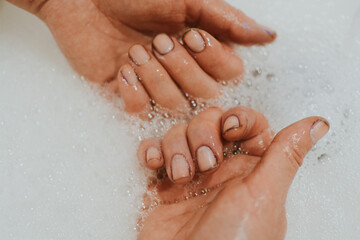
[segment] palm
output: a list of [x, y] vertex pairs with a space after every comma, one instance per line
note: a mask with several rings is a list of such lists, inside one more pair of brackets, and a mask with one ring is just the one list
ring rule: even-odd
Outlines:
[[[149, 215], [143, 223], [143, 228], [138, 239], [243, 239], [246, 229], [246, 235], [251, 239], [281, 239], [285, 232], [286, 227], [285, 216], [285, 211], [281, 209], [283, 205], [269, 209], [264, 206], [269, 203], [260, 197], [256, 197], [252, 192], [254, 187], [251, 182], [246, 180], [252, 175], [254, 168], [261, 159], [260, 157], [245, 155], [238, 155], [233, 157], [227, 158], [214, 175], [198, 177], [190, 185], [182, 186], [171, 183], [167, 177], [162, 180], [157, 180], [155, 186], [151, 188], [155, 193], [151, 200], [147, 201], [152, 203], [156, 202], [159, 205], [149, 210]], [[257, 226], [250, 229], [246, 226]], [[281, 214], [274, 214], [280, 212]]]

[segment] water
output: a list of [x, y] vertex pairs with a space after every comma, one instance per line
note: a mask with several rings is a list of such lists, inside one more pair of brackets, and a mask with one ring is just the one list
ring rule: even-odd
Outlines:
[[[173, 123], [159, 120], [148, 126], [129, 128], [127, 123], [121, 120], [121, 111], [105, 100], [73, 73], [58, 49], [46, 27], [37, 19], [7, 3], [0, 2], [0, 183], [0, 239], [134, 239], [137, 216], [144, 184], [143, 172], [138, 165], [135, 155], [139, 138], [153, 134], [161, 135]], [[274, 129], [278, 130], [297, 120], [310, 115], [322, 115], [331, 121], [331, 131], [308, 156], [291, 189], [287, 203], [288, 215], [288, 228], [287, 239], [356, 239], [360, 233], [358, 223], [360, 219], [358, 204], [360, 197], [359, 151], [360, 89], [360, 3], [356, 1], [325, 0], [275, 1], [256, 0], [252, 1], [239, 0], [231, 2], [261, 22], [266, 23], [277, 30], [279, 37], [273, 45], [265, 47], [239, 48], [238, 52], [244, 58], [247, 71], [244, 81], [238, 88], [227, 88], [223, 98], [224, 106], [229, 107], [240, 103], [252, 107], [266, 115]]]

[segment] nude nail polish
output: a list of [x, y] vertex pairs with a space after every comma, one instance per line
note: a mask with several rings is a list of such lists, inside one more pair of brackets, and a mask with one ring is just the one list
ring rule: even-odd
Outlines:
[[136, 73], [134, 71], [131, 66], [128, 65], [124, 65], [120, 70], [121, 75], [126, 82], [131, 85], [136, 85], [136, 84], [138, 80]]
[[190, 168], [188, 163], [186, 159], [183, 155], [177, 154], [175, 155], [174, 155], [171, 162], [171, 166], [172, 178], [175, 182], [176, 181], [183, 178], [189, 178], [190, 176]]
[[201, 172], [205, 172], [215, 168], [219, 165], [218, 164], [216, 158], [213, 152], [210, 148], [206, 146], [201, 146], [203, 147], [198, 148], [197, 153], [197, 160], [199, 168]]
[[313, 125], [310, 131], [310, 136], [313, 144], [314, 144], [322, 138], [329, 130], [329, 124], [326, 122], [320, 119], [319, 118]]
[[138, 44], [133, 46], [132, 46], [129, 51], [129, 56], [132, 61], [137, 65], [142, 65], [149, 61], [150, 60], [150, 56], [149, 55], [143, 46]]
[[159, 150], [155, 147], [151, 147], [147, 149], [146, 154], [146, 161], [149, 162], [154, 160], [157, 161], [161, 161], [161, 154]]
[[162, 33], [163, 34], [159, 34], [154, 38], [153, 42], [153, 46], [156, 50], [158, 52], [163, 55], [167, 54], [168, 53], [174, 48], [174, 44], [170, 37], [166, 34]]
[[224, 133], [228, 131], [239, 127], [240, 126], [239, 119], [235, 116], [230, 116], [225, 120], [223, 128], [224, 132]]
[[273, 30], [267, 27], [263, 27], [263, 31], [269, 35], [270, 37], [275, 38], [277, 37], [277, 33]]
[[194, 29], [192, 29], [190, 30], [184, 34], [183, 39], [185, 43], [192, 51], [197, 53], [202, 52], [205, 48], [205, 42], [203, 38], [200, 33], [196, 30]]

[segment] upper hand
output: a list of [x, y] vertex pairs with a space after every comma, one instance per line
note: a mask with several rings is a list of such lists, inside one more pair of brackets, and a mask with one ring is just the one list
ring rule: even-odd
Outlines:
[[[15, 4], [26, 9], [40, 17], [49, 27], [62, 51], [76, 71], [87, 79], [102, 84], [114, 92], [119, 92], [124, 101], [128, 112], [136, 113], [149, 108], [149, 99], [153, 99], [157, 104], [168, 109], [180, 109], [187, 101], [182, 93], [187, 93], [194, 97], [208, 98], [215, 97], [219, 92], [218, 86], [214, 80], [228, 80], [242, 74], [243, 70], [241, 59], [232, 53], [232, 49], [225, 43], [232, 42], [247, 44], [261, 44], [273, 41], [276, 35], [273, 31], [258, 24], [238, 10], [221, 0], [78, 0], [74, 1], [62, 0], [37, 0], [33, 1], [15, 0], [9, 0]], [[161, 49], [156, 49], [156, 42], [165, 44], [164, 35], [152, 37], [159, 33], [165, 33], [169, 36], [180, 37], [184, 44], [180, 44], [176, 38], [172, 38], [172, 49], [166, 46]], [[122, 84], [125, 75], [133, 75], [126, 80], [141, 78], [141, 83], [135, 81], [137, 92], [127, 85]], [[186, 26], [194, 26], [206, 30], [187, 33], [185, 38], [181, 37]], [[135, 57], [128, 58], [143, 50], [148, 55], [136, 63]], [[192, 44], [196, 39], [204, 42], [204, 48], [200, 45]], [[221, 42], [211, 36], [220, 37]], [[162, 54], [169, 49], [172, 53]]]

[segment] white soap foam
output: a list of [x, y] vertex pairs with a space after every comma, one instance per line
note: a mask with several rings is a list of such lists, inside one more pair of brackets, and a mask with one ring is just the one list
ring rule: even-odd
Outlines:
[[358, 160], [360, 128], [358, 123], [360, 119], [360, 23], [360, 3], [356, 1], [258, 1], [243, 1], [235, 4], [260, 21], [267, 23], [276, 29], [279, 35], [276, 43], [263, 49], [255, 49], [253, 53], [241, 48], [241, 52], [248, 60], [247, 69], [250, 73], [261, 68], [263, 73], [251, 81], [250, 97], [261, 96], [253, 100], [253, 107], [265, 113], [274, 127], [279, 130], [290, 123], [307, 116], [320, 115], [330, 120], [331, 130], [307, 157], [292, 186], [287, 203], [288, 215], [288, 228], [287, 239], [357, 239], [360, 232], [358, 224], [360, 217], [360, 211], [358, 204], [360, 198], [359, 175], [360, 164]]
[[142, 176], [135, 154], [137, 149], [135, 137], [128, 134], [128, 126], [119, 120], [119, 111], [101, 97], [96, 95], [85, 82], [77, 78], [67, 64], [45, 26], [34, 17], [6, 3], [0, 15], [2, 27], [0, 50], [1, 54], [0, 77], [0, 216], [0, 239], [135, 239], [137, 233], [135, 228], [143, 191]]
[[[0, 239], [134, 239], [137, 216], [144, 184], [144, 179], [136, 158], [137, 137], [144, 135], [128, 129], [128, 125], [120, 119], [121, 112], [99, 96], [85, 83], [77, 78], [67, 64], [45, 26], [34, 17], [6, 3], [0, 9], [0, 180]], [[254, 108], [264, 113], [276, 131], [295, 121], [310, 115], [322, 115], [331, 121], [331, 131], [308, 156], [291, 189], [287, 203], [288, 215], [288, 228], [287, 239], [356, 239], [360, 232], [359, 226], [360, 212], [358, 205], [360, 197], [359, 151], [360, 89], [360, 5], [359, 1], [321, 0], [301, 0], [296, 2], [281, 0], [267, 1], [263, 0], [229, 1], [259, 21], [275, 28], [279, 36], [275, 44], [264, 47], [240, 48], [239, 52], [244, 59], [247, 71], [245, 79], [239, 88], [228, 90], [223, 98], [227, 107], [240, 103]]]

